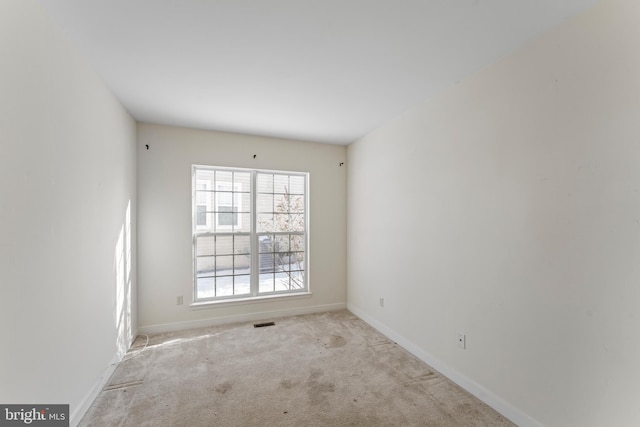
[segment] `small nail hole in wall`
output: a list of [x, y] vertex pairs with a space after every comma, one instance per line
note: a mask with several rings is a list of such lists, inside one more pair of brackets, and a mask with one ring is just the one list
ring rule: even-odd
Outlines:
[[254, 160], [257, 156], [255, 153], [253, 156]]
[[344, 162], [340, 162], [339, 165], [341, 168], [344, 164]]
[[149, 146], [147, 143], [145, 146], [147, 150], [149, 150]]

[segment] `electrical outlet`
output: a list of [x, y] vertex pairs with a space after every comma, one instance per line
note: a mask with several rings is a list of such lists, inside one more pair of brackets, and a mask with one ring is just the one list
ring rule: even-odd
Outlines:
[[176, 304], [178, 305], [182, 305], [183, 303], [183, 296], [177, 296]]
[[379, 305], [380, 307], [384, 307], [384, 298], [381, 297], [379, 300]]
[[463, 348], [461, 349], [466, 349], [466, 335], [462, 333], [457, 333], [457, 343], [458, 347]]

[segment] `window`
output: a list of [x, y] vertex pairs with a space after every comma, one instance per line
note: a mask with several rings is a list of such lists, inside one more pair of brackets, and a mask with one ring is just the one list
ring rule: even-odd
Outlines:
[[196, 302], [244, 298], [304, 292], [308, 291], [307, 266], [308, 225], [307, 204], [308, 174], [302, 173], [193, 166], [192, 174], [194, 281]]

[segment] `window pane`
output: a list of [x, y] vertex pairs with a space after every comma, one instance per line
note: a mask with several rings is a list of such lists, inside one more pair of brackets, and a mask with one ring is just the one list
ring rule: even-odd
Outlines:
[[234, 191], [250, 193], [251, 172], [234, 172]]
[[238, 213], [240, 214], [236, 214], [238, 219], [237, 223], [234, 225], [233, 230], [235, 232], [247, 232], [247, 233], [251, 231], [251, 225], [250, 214], [248, 213]]
[[207, 211], [205, 215], [205, 217], [206, 225], [197, 227], [199, 231], [213, 231], [214, 220], [216, 215], [212, 212]]
[[274, 230], [272, 231], [278, 232], [282, 232], [289, 231], [289, 215], [287, 214], [275, 214], [274, 217]]
[[224, 277], [216, 277], [216, 296], [233, 296], [233, 276], [226, 276]]
[[229, 255], [233, 254], [233, 236], [216, 236], [216, 255]]
[[290, 194], [294, 194], [303, 195], [305, 192], [305, 177], [303, 176], [297, 176], [293, 175], [291, 176], [290, 177], [290, 186], [289, 190]]
[[233, 275], [233, 258], [232, 254], [227, 256], [216, 256], [216, 263], [215, 276], [229, 276]]
[[212, 189], [214, 187], [207, 182], [202, 183], [199, 179], [197, 186], [197, 190], [195, 195], [197, 204], [202, 204], [211, 207], [214, 196], [214, 193]]
[[[211, 203], [213, 199], [213, 192], [208, 190], [204, 189], [205, 185], [204, 184], [202, 185], [198, 184], [198, 187], [202, 187], [202, 190], [200, 190], [196, 191], [195, 196], [196, 200], [196, 204], [201, 205], [207, 206], [211, 206]], [[211, 209], [206, 209], [209, 210]]]
[[275, 288], [275, 281], [273, 273], [266, 274], [262, 273], [259, 276], [259, 292], [262, 293], [273, 292]]
[[196, 272], [199, 277], [203, 275], [213, 275], [215, 268], [215, 256], [205, 256], [203, 257], [197, 257], [197, 268]]
[[257, 176], [257, 185], [259, 193], [273, 193], [273, 174], [258, 173]]
[[246, 235], [247, 236], [234, 236], [234, 253], [237, 254], [250, 254], [250, 236]]
[[289, 281], [289, 275], [286, 273], [277, 273], [275, 276], [275, 291], [283, 291], [290, 290]]
[[292, 252], [291, 255], [291, 262], [292, 264], [291, 269], [294, 270], [304, 270], [304, 252]]
[[240, 193], [236, 195], [237, 199], [238, 212], [249, 213], [250, 213], [251, 209], [251, 197], [249, 193]]
[[304, 220], [304, 215], [302, 214], [291, 214], [289, 220], [289, 231], [298, 232], [303, 232], [305, 227]]
[[214, 179], [215, 171], [211, 169], [197, 169], [196, 174], [196, 178], [198, 179], [207, 180], [211, 182], [213, 182]]
[[290, 243], [290, 247], [292, 251], [304, 251], [305, 249], [305, 240], [303, 235], [291, 235]]
[[227, 190], [221, 191], [219, 187], [217, 193], [217, 202], [216, 206], [219, 208], [215, 211], [220, 211], [219, 207], [224, 206], [231, 207], [233, 204], [233, 199], [232, 192]]
[[234, 211], [238, 212], [242, 211], [242, 197], [244, 193], [233, 192], [232, 195], [233, 196], [231, 200], [233, 205]]
[[239, 276], [235, 276], [234, 287], [235, 295], [243, 295], [250, 294], [250, 275], [241, 275]]
[[197, 285], [197, 289], [196, 296], [198, 299], [211, 298], [215, 297], [215, 279], [212, 277], [202, 278], [198, 277], [196, 280]]
[[274, 250], [276, 252], [288, 252], [289, 250], [289, 235], [277, 235], [276, 237], [275, 235]]
[[287, 175], [274, 175], [274, 193], [278, 193], [283, 194], [288, 192], [289, 182], [289, 176]]
[[274, 198], [272, 194], [258, 194], [258, 201], [257, 206], [258, 212], [271, 213], [274, 211]]
[[290, 274], [290, 288], [291, 290], [298, 289], [303, 289], [304, 287], [304, 272], [302, 271], [292, 271]]
[[230, 206], [223, 206], [221, 204], [218, 208], [217, 219], [218, 217], [217, 226], [225, 226], [230, 227], [238, 224], [238, 215], [236, 210]]
[[232, 186], [233, 178], [233, 172], [229, 171], [216, 171], [215, 176], [215, 180], [217, 188], [218, 187], [224, 184], [224, 187], [229, 190], [231, 190]]
[[305, 196], [291, 196], [290, 198], [289, 211], [292, 213], [304, 213], [305, 208], [304, 197]]
[[197, 205], [196, 220], [196, 225], [201, 226], [205, 226], [207, 225], [206, 216], [206, 205]]
[[274, 198], [274, 212], [279, 213], [288, 213], [290, 209], [289, 204], [290, 206], [290, 196], [288, 195], [275, 195]]
[[274, 219], [272, 214], [258, 214], [257, 223], [258, 232], [263, 232], [274, 231]]
[[274, 251], [273, 246], [275, 238], [274, 235], [270, 234], [264, 234], [266, 235], [261, 235], [258, 237], [259, 245], [259, 252], [261, 253], [272, 252]]
[[215, 236], [200, 236], [196, 238], [196, 256], [210, 255], [214, 255], [215, 243]]
[[259, 256], [259, 268], [261, 273], [273, 273], [275, 270], [275, 259], [273, 253], [260, 253]]
[[277, 272], [278, 271], [286, 271], [290, 268], [288, 267], [289, 259], [288, 252], [280, 252], [275, 255], [276, 265]]
[[246, 274], [250, 273], [250, 255], [235, 255], [234, 258], [234, 269], [233, 274], [237, 275]]

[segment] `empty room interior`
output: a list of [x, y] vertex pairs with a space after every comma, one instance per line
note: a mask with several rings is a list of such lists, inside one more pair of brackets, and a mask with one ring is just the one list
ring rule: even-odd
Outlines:
[[[350, 371], [328, 386], [329, 370], [308, 369], [305, 379], [315, 392], [278, 412], [291, 419], [307, 398], [328, 413], [358, 415], [358, 406], [377, 391], [363, 377], [365, 358], [350, 345], [383, 355], [378, 343], [393, 347], [402, 361], [393, 369], [428, 369], [518, 426], [640, 426], [640, 25], [640, 2], [635, 0], [263, 1], [0, 0], [0, 373], [0, 404], [69, 404], [69, 423], [76, 426], [111, 385], [110, 378], [129, 361], [142, 376], [144, 361], [167, 350], [171, 337], [182, 336], [184, 362], [207, 330], [207, 373], [239, 358], [241, 339], [219, 346], [234, 327], [241, 338], [255, 334], [285, 343], [301, 327], [314, 343], [298, 347], [287, 363], [292, 373], [305, 357], [327, 364], [335, 353], [353, 351]], [[255, 383], [281, 372], [266, 357], [280, 347], [266, 341]], [[322, 425], [394, 425], [371, 416], [337, 419]], [[337, 322], [342, 332], [315, 337], [313, 320]], [[240, 391], [221, 382], [208, 384], [213, 398], [227, 399]], [[283, 377], [269, 393], [274, 401], [296, 382]], [[197, 359], [172, 371], [175, 377], [197, 375]], [[333, 394], [351, 387], [362, 394], [334, 404]], [[401, 409], [412, 383], [390, 398]], [[253, 401], [228, 401], [239, 412], [248, 411]], [[127, 393], [149, 385], [131, 376]], [[201, 425], [225, 425], [203, 415]]]

